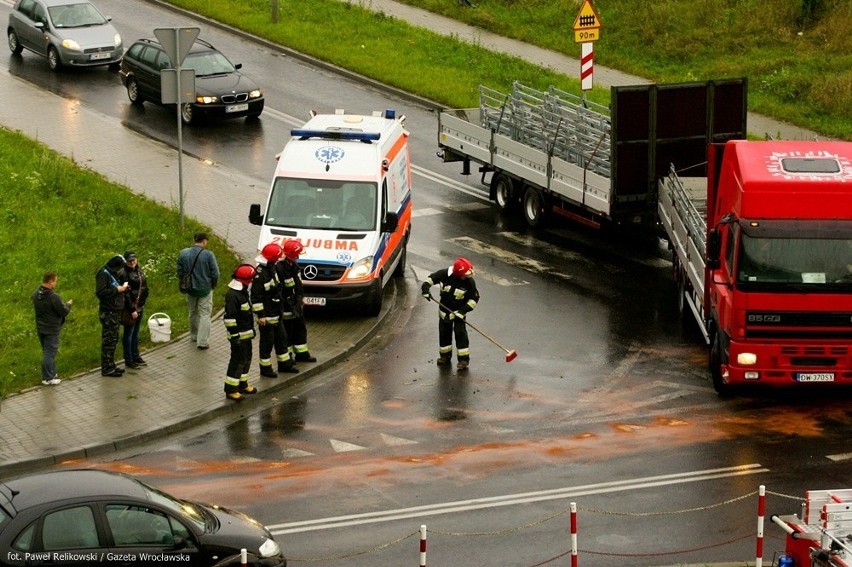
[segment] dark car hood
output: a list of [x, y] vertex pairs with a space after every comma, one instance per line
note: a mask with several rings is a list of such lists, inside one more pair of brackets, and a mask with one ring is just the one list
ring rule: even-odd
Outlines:
[[251, 553], [257, 554], [260, 546], [267, 539], [274, 539], [264, 526], [240, 512], [208, 504], [199, 504], [215, 516], [220, 524], [218, 530], [212, 533], [202, 534], [201, 539], [204, 543], [205, 547], [210, 546], [228, 550], [232, 553], [239, 553], [240, 548], [245, 548]]
[[200, 95], [210, 95], [221, 96], [226, 94], [239, 93], [246, 93], [258, 88], [255, 82], [247, 77], [238, 73], [233, 73], [226, 75], [196, 76], [196, 93]]

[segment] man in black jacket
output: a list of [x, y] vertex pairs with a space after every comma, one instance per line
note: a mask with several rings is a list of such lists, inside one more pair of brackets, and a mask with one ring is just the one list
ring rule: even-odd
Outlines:
[[125, 260], [123, 256], [116, 254], [98, 272], [96, 276], [96, 295], [99, 300], [99, 317], [102, 327], [101, 370], [103, 376], [114, 377], [121, 377], [125, 370], [116, 366], [115, 361], [115, 353], [119, 338], [121, 323], [121, 312], [125, 304], [124, 294], [130, 289], [124, 273]]
[[55, 272], [48, 272], [44, 274], [42, 285], [30, 296], [34, 305], [37, 331], [43, 354], [42, 363], [42, 385], [57, 385], [62, 381], [58, 378], [55, 359], [59, 349], [61, 329], [71, 308], [73, 300], [69, 300], [63, 303], [62, 299], [54, 290], [59, 278]]

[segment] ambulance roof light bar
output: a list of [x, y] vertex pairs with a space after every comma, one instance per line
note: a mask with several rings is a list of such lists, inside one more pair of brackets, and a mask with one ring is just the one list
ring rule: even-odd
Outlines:
[[295, 129], [291, 129], [291, 136], [298, 137], [302, 140], [306, 140], [312, 138], [316, 138], [336, 140], [341, 140], [360, 141], [366, 143], [379, 140], [381, 136], [381, 133], [365, 132], [343, 131], [321, 130]]

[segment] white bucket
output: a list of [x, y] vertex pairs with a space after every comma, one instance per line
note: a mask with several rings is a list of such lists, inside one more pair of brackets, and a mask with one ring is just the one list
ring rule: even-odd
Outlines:
[[166, 313], [153, 313], [148, 320], [148, 326], [152, 343], [153, 342], [166, 342], [170, 341], [171, 335], [171, 319]]

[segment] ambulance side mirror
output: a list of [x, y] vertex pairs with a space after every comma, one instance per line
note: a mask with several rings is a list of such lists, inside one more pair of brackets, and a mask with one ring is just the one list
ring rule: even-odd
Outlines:
[[385, 214], [385, 218], [382, 224], [381, 228], [382, 232], [386, 232], [391, 233], [395, 232], [398, 228], [399, 221], [397, 213], [389, 212]]
[[249, 219], [250, 223], [256, 225], [263, 225], [263, 216], [261, 212], [261, 208], [260, 204], [251, 204], [250, 206]]

